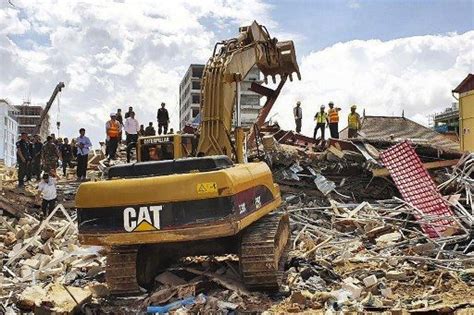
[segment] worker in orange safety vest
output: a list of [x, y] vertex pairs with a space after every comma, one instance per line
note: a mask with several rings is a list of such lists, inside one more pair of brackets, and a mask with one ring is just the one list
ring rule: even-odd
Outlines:
[[338, 125], [339, 119], [339, 113], [338, 113], [341, 109], [342, 108], [334, 107], [334, 103], [332, 101], [328, 103], [329, 108], [328, 112], [328, 116], [330, 133], [331, 138], [333, 138], [338, 139], [339, 137]]
[[116, 121], [116, 113], [111, 113], [110, 116], [111, 119], [106, 123], [107, 146], [107, 151], [109, 160], [115, 160], [116, 156], [116, 153], [120, 138], [121, 129], [121, 125], [117, 119]]

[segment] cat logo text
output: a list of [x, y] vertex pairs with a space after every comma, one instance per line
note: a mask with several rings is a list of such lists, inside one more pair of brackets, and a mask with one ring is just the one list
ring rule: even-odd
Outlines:
[[123, 217], [124, 229], [128, 232], [138, 232], [160, 230], [160, 213], [163, 207], [161, 206], [142, 206], [135, 208], [131, 207], [127, 207], [123, 212]]

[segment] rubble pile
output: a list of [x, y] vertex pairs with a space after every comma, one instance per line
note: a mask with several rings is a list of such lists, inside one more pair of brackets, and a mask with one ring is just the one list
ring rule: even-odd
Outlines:
[[79, 303], [92, 295], [91, 290], [81, 288], [104, 271], [104, 258], [99, 252], [99, 248], [92, 247], [86, 248], [79, 245], [77, 238], [77, 225], [74, 215], [70, 216], [66, 209], [60, 203], [48, 217], [41, 221], [34, 216], [23, 212], [20, 218], [7, 218], [0, 215], [0, 238], [2, 267], [3, 275], [1, 276], [0, 303], [4, 305], [15, 303], [17, 310], [30, 311], [40, 308], [67, 313], [73, 310]]
[[[386, 141], [330, 140], [324, 148], [298, 135], [278, 131], [278, 135], [264, 135], [255, 155], [269, 163], [282, 192], [283, 203], [278, 211], [289, 213], [292, 230], [282, 287], [279, 292], [248, 292], [240, 280], [238, 257], [234, 255], [191, 257], [183, 258], [155, 277], [155, 289], [137, 296], [111, 297], [105, 283], [104, 268], [106, 248], [82, 247], [78, 244], [76, 216], [72, 201], [79, 183], [63, 180], [58, 181], [59, 199], [61, 203], [49, 217], [41, 221], [33, 185], [22, 191], [14, 189], [13, 183], [4, 178], [0, 204], [0, 249], [2, 273], [0, 280], [0, 303], [9, 315], [28, 310], [38, 314], [65, 313], [104, 314], [153, 312], [158, 313], [236, 313], [240, 312], [281, 313], [340, 311], [345, 312], [449, 312], [474, 307], [474, 235], [473, 190], [474, 154], [441, 151], [426, 144], [413, 146], [419, 159], [419, 166], [428, 170], [434, 187], [433, 197], [438, 196], [449, 210], [449, 215], [427, 212], [410, 202], [405, 188], [390, 175], [397, 176], [382, 160], [383, 154], [396, 143]], [[100, 181], [108, 166], [100, 151], [91, 156], [93, 163], [88, 176]], [[115, 164], [123, 163], [126, 154], [122, 149]], [[435, 235], [426, 231], [439, 231]]]
[[431, 224], [430, 217], [423, 220], [415, 220], [415, 209], [398, 198], [379, 201], [375, 203], [343, 204], [332, 201], [330, 206], [320, 206], [308, 197], [299, 197], [298, 203], [288, 206], [294, 231], [290, 257], [287, 284], [296, 297], [292, 296], [276, 309], [291, 311], [302, 311], [306, 309], [331, 309], [335, 311], [378, 311], [400, 309], [438, 309], [446, 306], [455, 307], [474, 301], [474, 292], [471, 288], [474, 284], [474, 260], [471, 235], [464, 231], [458, 235], [432, 239], [425, 235], [420, 228], [420, 224]]

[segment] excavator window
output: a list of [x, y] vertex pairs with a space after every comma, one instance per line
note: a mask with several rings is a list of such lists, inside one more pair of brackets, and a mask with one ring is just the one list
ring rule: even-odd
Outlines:
[[141, 149], [142, 156], [141, 161], [155, 161], [173, 159], [174, 157], [174, 150], [172, 141], [167, 141], [159, 143], [151, 144], [147, 144], [143, 145]]
[[[143, 137], [139, 138], [138, 143], [139, 156], [138, 158], [139, 162], [170, 160], [183, 157], [190, 157], [195, 156], [195, 151], [196, 143], [194, 135], [168, 135], [166, 136], [161, 136]], [[177, 145], [175, 148], [175, 141], [180, 141]], [[179, 147], [181, 147], [179, 151], [175, 152]]]
[[155, 136], [153, 137], [145, 137], [139, 138], [138, 143], [139, 144], [138, 148], [140, 151], [140, 155], [139, 159], [141, 162], [150, 161], [156, 161], [172, 159], [174, 158], [174, 148], [173, 144], [174, 136]]

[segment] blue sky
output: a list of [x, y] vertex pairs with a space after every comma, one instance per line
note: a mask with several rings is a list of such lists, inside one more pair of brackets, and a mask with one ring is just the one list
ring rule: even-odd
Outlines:
[[306, 39], [300, 43], [299, 49], [303, 54], [325, 48], [339, 42], [344, 42], [356, 39], [366, 40], [371, 39], [387, 40], [413, 36], [454, 32], [462, 33], [474, 29], [474, 0], [452, 0], [448, 1], [432, 0], [428, 1], [412, 0], [387, 0], [357, 1], [337, 0], [333, 1], [289, 0], [269, 2], [272, 4], [271, 15], [286, 31], [303, 35]]

